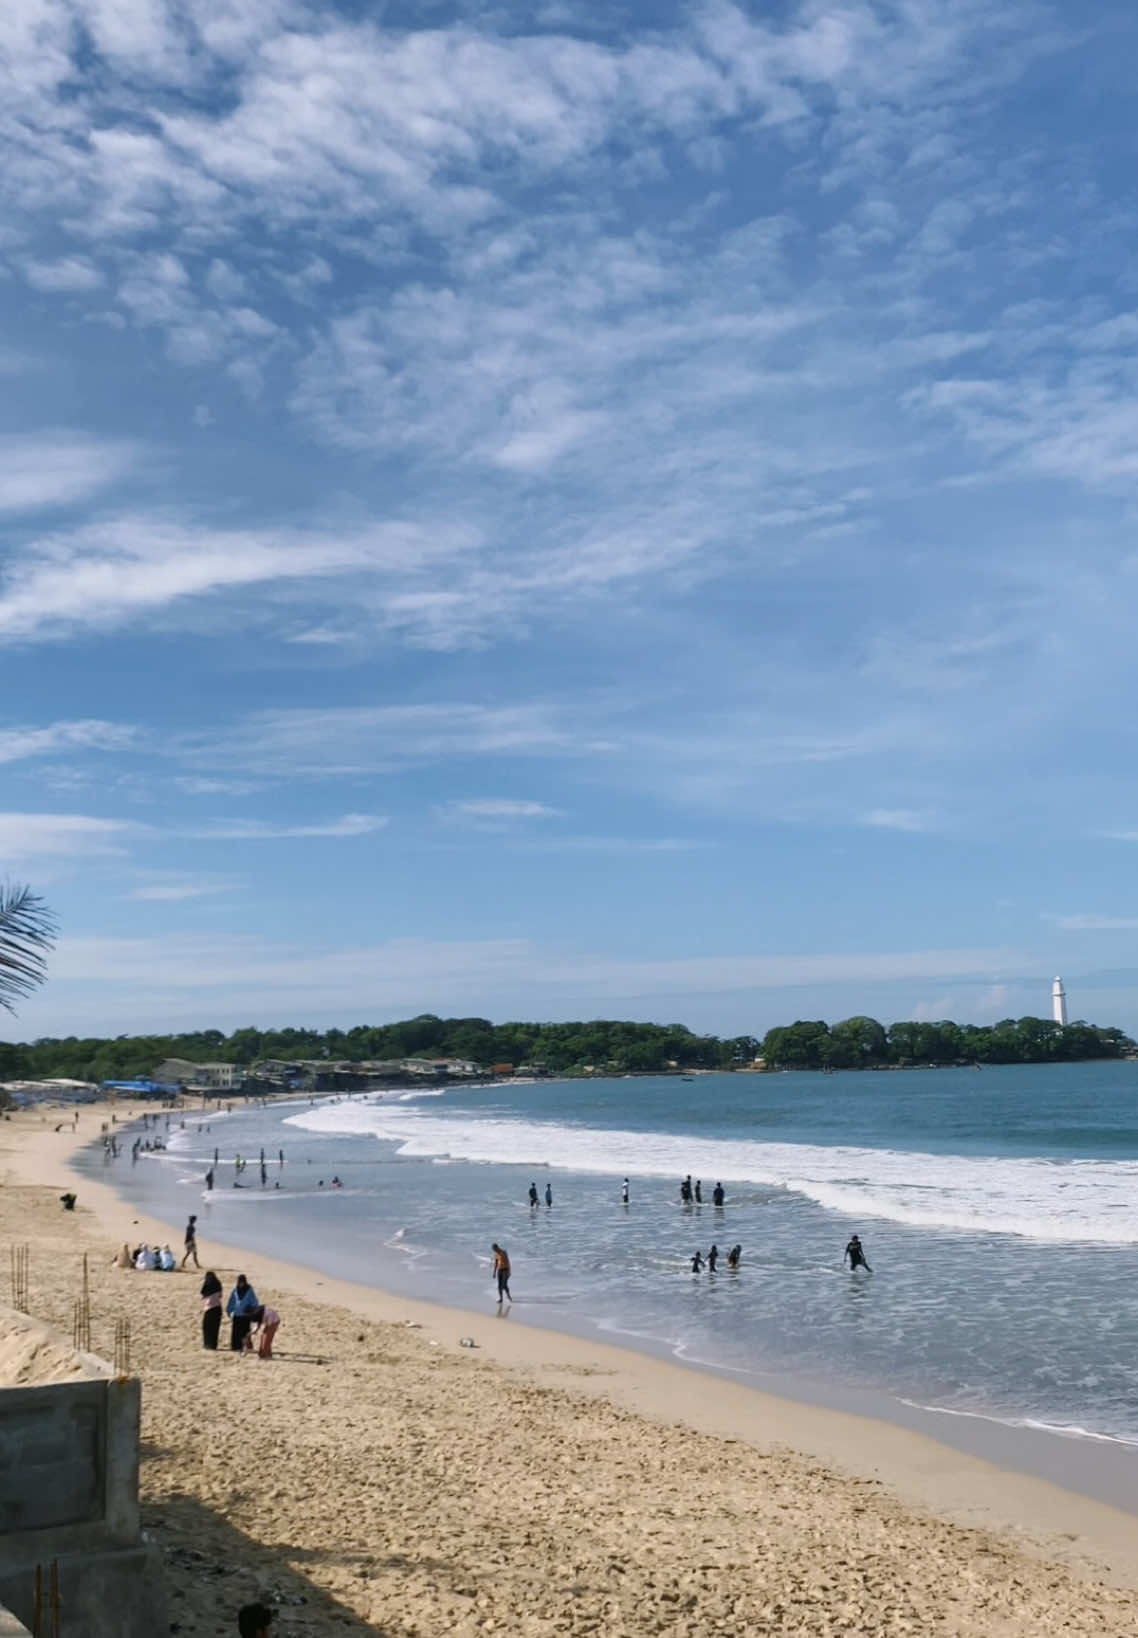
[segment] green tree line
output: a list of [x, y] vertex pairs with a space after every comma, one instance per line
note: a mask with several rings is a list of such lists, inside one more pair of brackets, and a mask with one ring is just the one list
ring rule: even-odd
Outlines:
[[445, 1019], [429, 1014], [396, 1023], [322, 1031], [293, 1028], [275, 1030], [239, 1029], [228, 1035], [216, 1029], [169, 1035], [42, 1039], [26, 1044], [0, 1044], [0, 1080], [61, 1076], [97, 1081], [148, 1076], [166, 1058], [248, 1065], [263, 1059], [320, 1059], [351, 1062], [417, 1057], [466, 1059], [488, 1068], [496, 1064], [529, 1064], [557, 1074], [591, 1066], [615, 1072], [651, 1072], [669, 1068], [725, 1068], [753, 1060], [760, 1044], [751, 1035], [728, 1039], [696, 1035], [680, 1024], [661, 1025], [609, 1020], [562, 1023], [494, 1023], [482, 1018]]
[[782, 1069], [845, 1069], [881, 1066], [1035, 1063], [1123, 1057], [1136, 1044], [1118, 1028], [1094, 1026], [1081, 1021], [1064, 1025], [1034, 1017], [1002, 1020], [990, 1026], [959, 1025], [953, 1022], [899, 1022], [886, 1027], [871, 1017], [856, 1016], [831, 1025], [821, 1021], [802, 1021], [770, 1030], [762, 1041], [762, 1055], [768, 1067]]
[[769, 1068], [832, 1069], [942, 1064], [1040, 1062], [1121, 1057], [1135, 1045], [1121, 1030], [1078, 1022], [1063, 1026], [1038, 1018], [1007, 1019], [986, 1028], [945, 1022], [883, 1024], [862, 1015], [833, 1024], [807, 1020], [770, 1030], [762, 1041], [748, 1035], [729, 1038], [695, 1034], [683, 1026], [606, 1020], [560, 1023], [494, 1023], [482, 1018], [445, 1019], [429, 1014], [391, 1024], [327, 1030], [243, 1028], [228, 1034], [215, 1030], [166, 1035], [47, 1039], [21, 1044], [0, 1044], [0, 1080], [60, 1076], [96, 1081], [148, 1076], [168, 1057], [248, 1066], [261, 1059], [359, 1061], [420, 1057], [468, 1059], [489, 1069], [498, 1064], [531, 1065], [552, 1073], [579, 1072], [588, 1067], [615, 1073], [732, 1068], [751, 1063], [760, 1053]]

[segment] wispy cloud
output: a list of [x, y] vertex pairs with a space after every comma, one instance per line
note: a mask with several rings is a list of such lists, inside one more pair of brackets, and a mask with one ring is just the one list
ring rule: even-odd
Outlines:
[[268, 584], [326, 580], [355, 575], [397, 575], [443, 560], [468, 544], [467, 532], [454, 528], [430, 534], [416, 526], [394, 523], [332, 535], [307, 535], [293, 531], [230, 531], [195, 528], [160, 518], [127, 515], [28, 543], [11, 557], [0, 589], [0, 641], [63, 636], [83, 627], [111, 629], [179, 601]]
[[177, 748], [184, 757], [213, 768], [236, 765], [255, 774], [326, 777], [379, 771], [450, 757], [498, 755], [546, 755], [587, 748], [589, 737], [576, 720], [576, 713], [554, 703], [486, 704], [459, 700], [436, 703], [255, 711], [231, 729], [186, 737]]
[[861, 815], [860, 823], [871, 828], [885, 829], [913, 833], [920, 833], [932, 828], [929, 815], [910, 809], [875, 808]]
[[138, 742], [139, 734], [136, 726], [91, 719], [63, 720], [40, 727], [0, 728], [0, 763], [7, 763], [59, 752], [92, 750], [109, 752], [127, 750]]
[[113, 854], [124, 852], [124, 843], [132, 836], [142, 833], [143, 828], [128, 821], [87, 816], [43, 813], [3, 812], [0, 816], [0, 856], [13, 861], [42, 857], [64, 857]]
[[533, 800], [498, 798], [476, 798], [472, 799], [455, 799], [446, 804], [442, 811], [445, 817], [460, 820], [479, 820], [502, 821], [551, 818], [560, 816], [561, 810]]
[[680, 995], [747, 995], [751, 1012], [785, 1007], [779, 992], [809, 984], [841, 986], [845, 995], [895, 979], [989, 978], [1017, 959], [1012, 953], [989, 950], [933, 950], [860, 955], [710, 956], [684, 960], [620, 959], [541, 946], [524, 939], [438, 942], [404, 938], [373, 947], [317, 948], [307, 943], [289, 946], [248, 935], [171, 936], [161, 938], [70, 938], [62, 943], [53, 964], [61, 984], [75, 989], [79, 1007], [105, 1005], [107, 990], [129, 988], [134, 1019], [161, 1011], [163, 1016], [211, 1018], [278, 1016], [281, 1006], [303, 1002], [306, 1016], [345, 1020], [370, 1014], [378, 991], [391, 1011], [422, 1005], [426, 996], [439, 1012], [486, 1008], [497, 1014], [517, 1008], [541, 1016], [578, 1017], [582, 1008], [611, 1008], [616, 1001], [650, 1004]]
[[386, 816], [350, 813], [333, 820], [310, 823], [293, 823], [283, 824], [254, 819], [218, 820], [199, 830], [188, 830], [180, 833], [187, 838], [206, 841], [225, 840], [233, 841], [302, 838], [354, 838], [374, 834], [390, 823]]
[[1062, 930], [1078, 932], [1111, 931], [1128, 931], [1138, 929], [1138, 916], [1126, 916], [1086, 913], [1077, 913], [1064, 915], [1049, 915], [1044, 918]]
[[232, 879], [216, 878], [195, 878], [171, 875], [167, 875], [143, 883], [129, 892], [128, 898], [134, 901], [152, 903], [181, 903], [203, 898], [227, 894], [238, 890], [240, 884]]
[[47, 432], [36, 434], [0, 434], [0, 512], [14, 514], [64, 508], [90, 499], [126, 473], [137, 458], [137, 451], [126, 442], [99, 441], [76, 432]]

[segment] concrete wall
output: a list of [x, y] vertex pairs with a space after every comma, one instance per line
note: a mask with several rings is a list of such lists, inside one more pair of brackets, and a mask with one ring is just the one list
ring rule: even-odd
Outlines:
[[140, 1385], [135, 1379], [115, 1380], [109, 1374], [30, 1387], [0, 1387], [0, 1603], [28, 1626], [33, 1625], [36, 1565], [48, 1576], [52, 1562], [58, 1562], [62, 1638], [151, 1638], [168, 1630], [158, 1554], [140, 1535], [138, 1499]]

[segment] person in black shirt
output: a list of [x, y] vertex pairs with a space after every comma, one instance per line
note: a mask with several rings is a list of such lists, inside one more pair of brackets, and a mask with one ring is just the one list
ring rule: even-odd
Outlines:
[[867, 1272], [873, 1272], [865, 1256], [864, 1249], [858, 1235], [854, 1233], [851, 1237], [845, 1249], [843, 1261], [848, 1259], [851, 1273], [859, 1267], [864, 1267]]

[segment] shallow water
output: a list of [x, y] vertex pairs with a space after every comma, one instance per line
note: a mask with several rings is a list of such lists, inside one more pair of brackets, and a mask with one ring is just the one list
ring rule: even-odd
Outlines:
[[[636, 1342], [748, 1376], [879, 1390], [910, 1403], [1138, 1444], [1138, 1065], [1126, 1063], [847, 1075], [720, 1076], [558, 1083], [280, 1105], [171, 1126], [167, 1153], [111, 1163], [112, 1178], [139, 1204], [167, 1216], [198, 1210], [202, 1232], [392, 1290], [492, 1312], [489, 1241], [505, 1242], [514, 1264], [514, 1318]], [[744, 1246], [740, 1272], [691, 1275], [690, 1256], [713, 1243]], [[679, 1205], [678, 1179], [689, 1170], [710, 1191], [722, 1179], [725, 1207]], [[841, 1253], [852, 1229], [861, 1231], [875, 1273], [850, 1276]], [[553, 1207], [528, 1208], [529, 1180], [554, 1187]], [[203, 1201], [202, 1178], [217, 1144], [219, 1187]], [[259, 1147], [287, 1163], [270, 1162], [264, 1191], [257, 1176]], [[235, 1152], [250, 1158], [241, 1189], [233, 1189]], [[88, 1152], [83, 1164], [102, 1175], [102, 1155]], [[630, 1206], [621, 1206], [620, 1182], [630, 1177]]]

